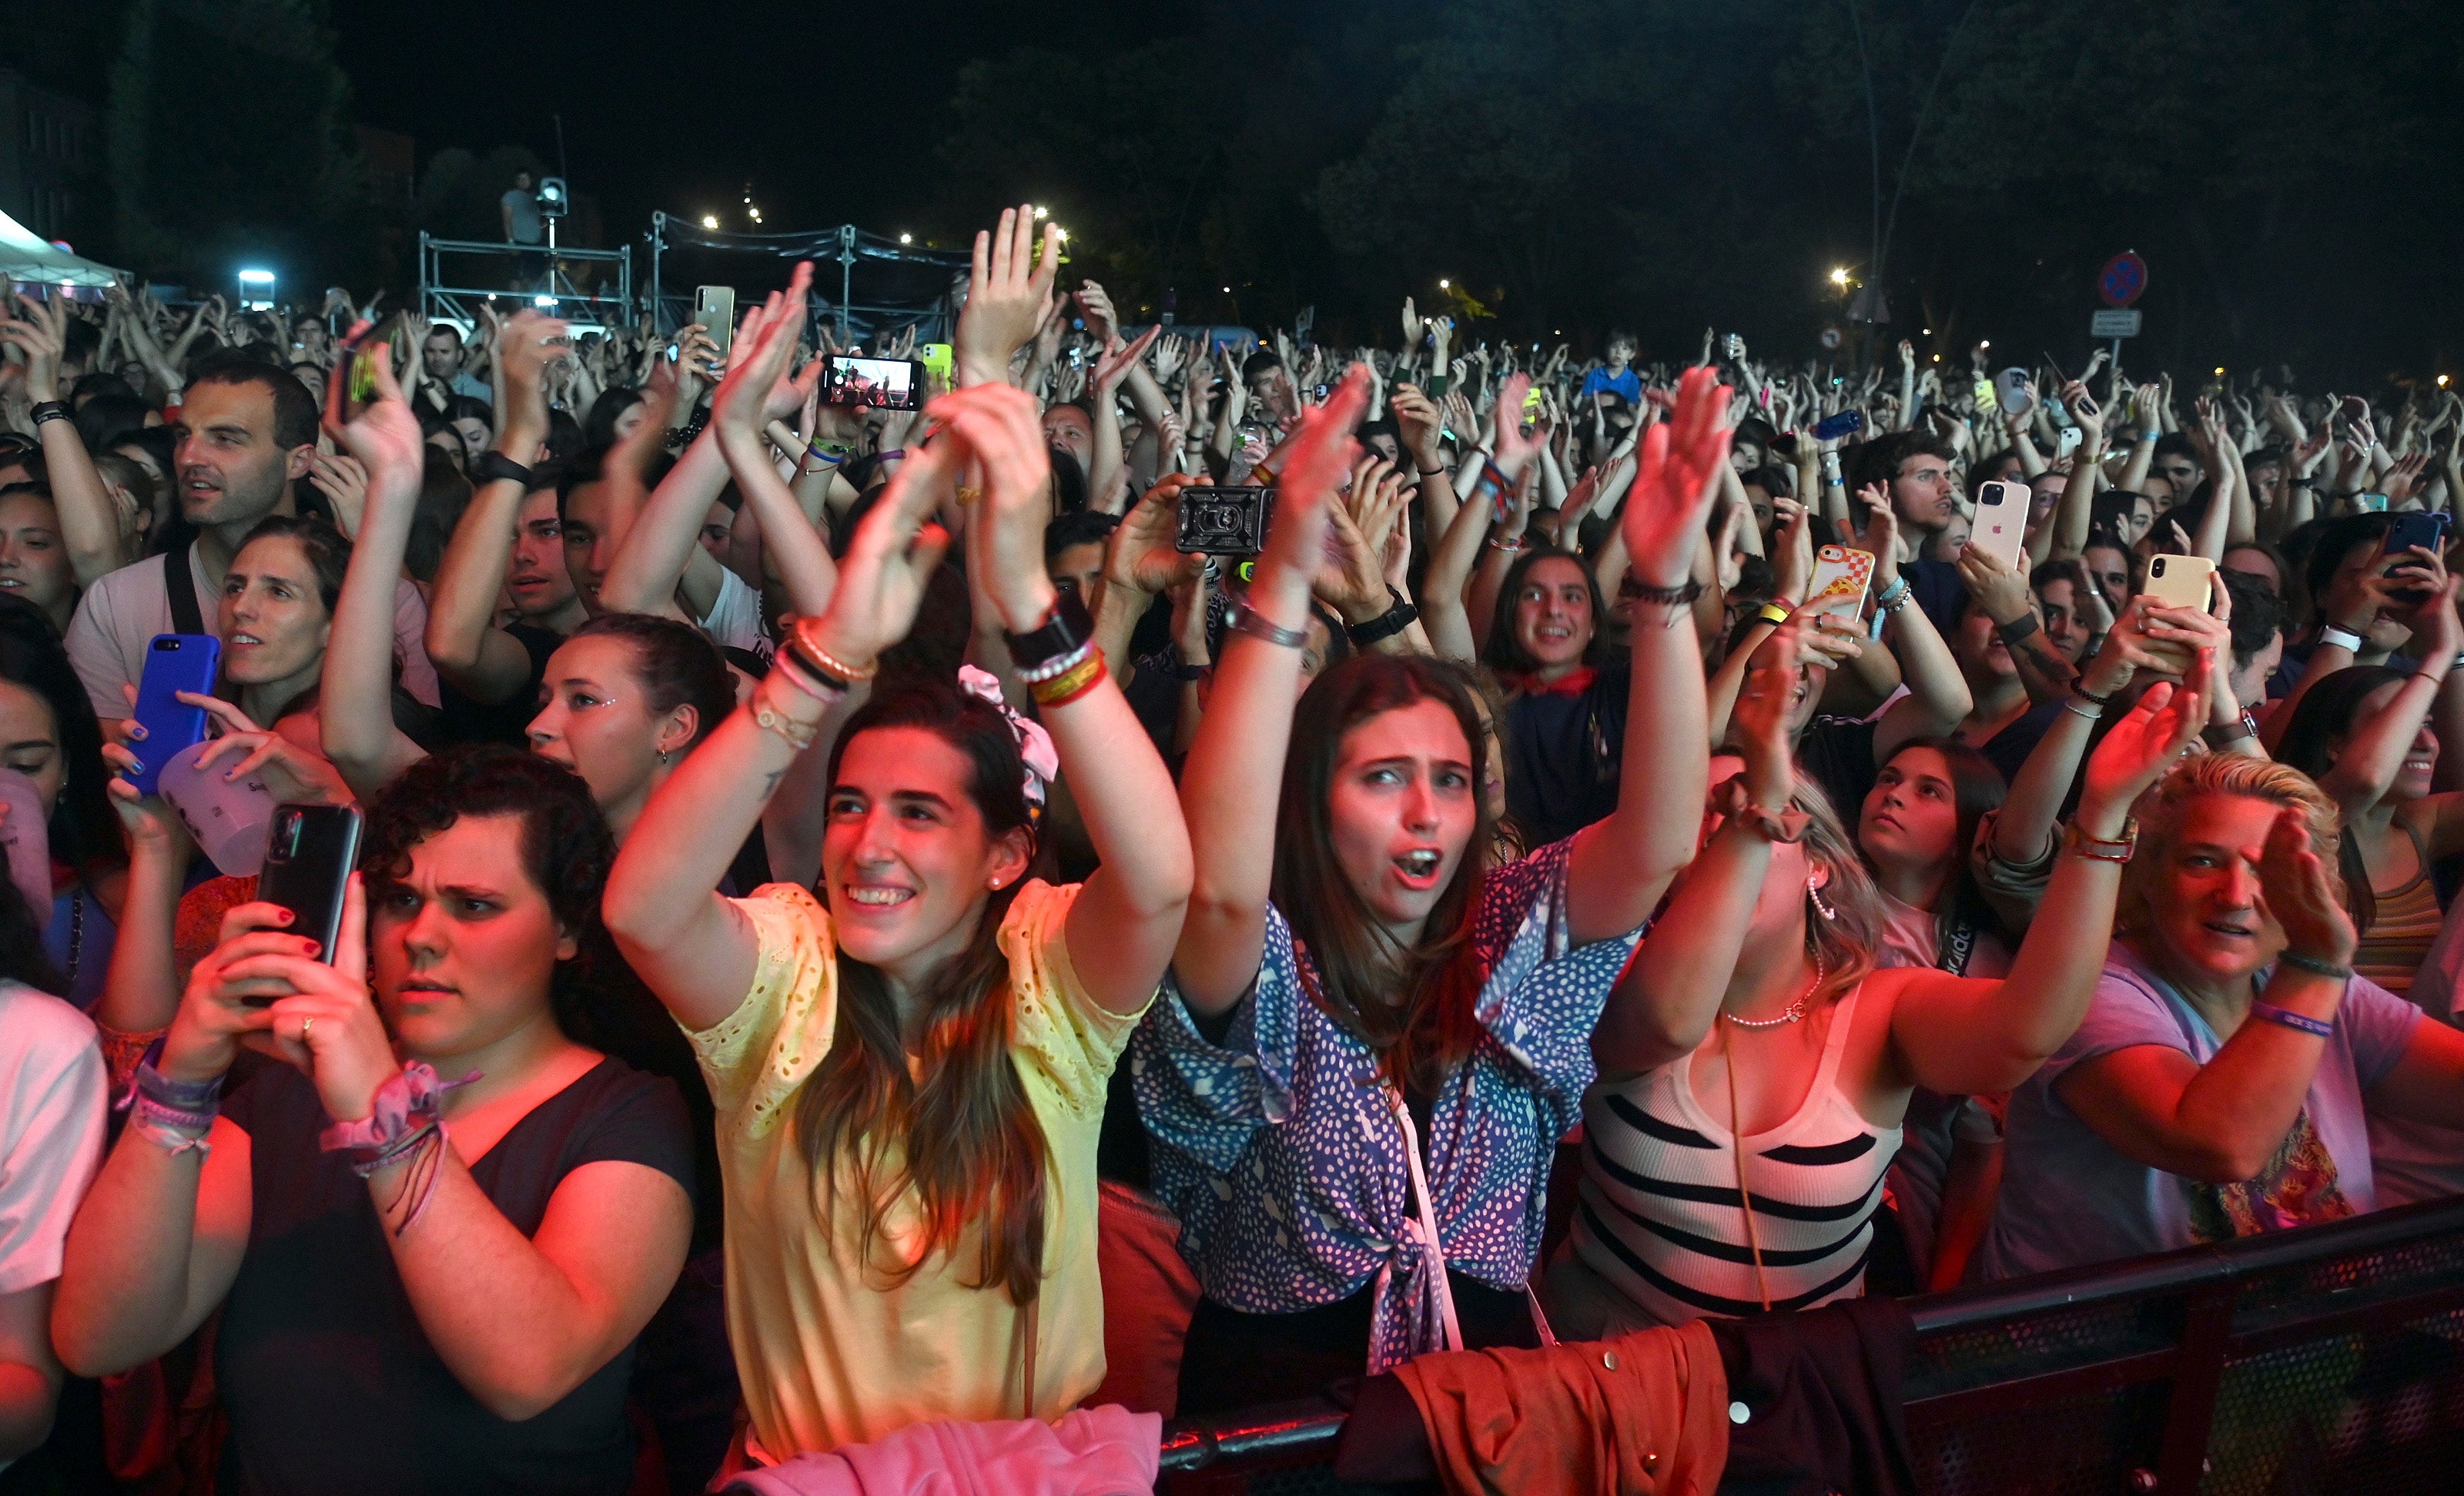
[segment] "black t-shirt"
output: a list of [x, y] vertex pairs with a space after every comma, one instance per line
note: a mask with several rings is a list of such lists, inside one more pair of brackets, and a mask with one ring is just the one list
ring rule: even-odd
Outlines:
[[1526, 847], [1547, 846], [1608, 817], [1617, 809], [1630, 676], [1630, 661], [1620, 660], [1598, 670], [1588, 687], [1577, 693], [1528, 693], [1509, 702], [1500, 735], [1506, 759], [1507, 804]]
[[[366, 1184], [351, 1172], [349, 1153], [320, 1153], [317, 1133], [329, 1124], [311, 1082], [288, 1066], [270, 1065], [225, 1101], [222, 1113], [252, 1137], [253, 1214], [248, 1250], [225, 1305], [216, 1345], [216, 1378], [231, 1432], [224, 1450], [221, 1488], [228, 1493], [430, 1492], [623, 1493], [632, 1485], [633, 1446], [623, 1407], [634, 1350], [629, 1346], [539, 1417], [512, 1423], [488, 1411], [457, 1381], [426, 1338], [392, 1260]], [[646, 1164], [694, 1189], [691, 1144], [684, 1108], [671, 1084], [607, 1059], [523, 1117], [471, 1168], [475, 1182], [517, 1231], [535, 1234], [559, 1182], [577, 1167], [607, 1159]]]
[[526, 729], [540, 712], [540, 693], [549, 658], [565, 640], [565, 636], [539, 626], [516, 621], [504, 630], [523, 648], [530, 661], [526, 683], [497, 703], [480, 703], [440, 679], [441, 706], [438, 718], [446, 742], [500, 742], [518, 747], [528, 747]]

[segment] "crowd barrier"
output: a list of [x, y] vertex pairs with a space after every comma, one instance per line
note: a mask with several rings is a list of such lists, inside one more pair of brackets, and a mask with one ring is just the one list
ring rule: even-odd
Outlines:
[[[2348, 1221], [1908, 1301], [1917, 1332], [1906, 1371], [1906, 1419], [1920, 1487], [1928, 1496], [2292, 1496], [2347, 1492], [2389, 1496], [2464, 1491], [2464, 1199], [2388, 1210]], [[1314, 1399], [1166, 1426], [1161, 1489], [1176, 1496], [1286, 1496], [1343, 1489], [1329, 1466], [1344, 1415], [1331, 1403]]]

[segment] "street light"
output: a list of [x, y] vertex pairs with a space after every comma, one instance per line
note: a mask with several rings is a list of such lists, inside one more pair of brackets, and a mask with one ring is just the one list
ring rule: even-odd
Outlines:
[[1450, 281], [1445, 278], [1441, 278], [1438, 283], [1441, 290], [1450, 289]]
[[237, 272], [241, 311], [273, 310], [276, 275], [269, 269], [244, 268]]
[[716, 230], [718, 226], [718, 218], [714, 214], [704, 214], [701, 220], [701, 226], [707, 230]]
[[2436, 377], [2436, 383], [2439, 387], [2444, 388], [2448, 386], [2450, 383], [2450, 376], [2445, 374], [2441, 374]]
[[1036, 206], [1033, 209], [1033, 218], [1038, 221], [1045, 220], [1048, 215], [1048, 209], [1044, 206]]
[[913, 241], [913, 237], [912, 233], [901, 233], [899, 237], [899, 242], [903, 245], [912, 245]]
[[1829, 278], [1836, 285], [1844, 288], [1850, 283], [1850, 273], [1845, 267], [1835, 267], [1830, 273]]

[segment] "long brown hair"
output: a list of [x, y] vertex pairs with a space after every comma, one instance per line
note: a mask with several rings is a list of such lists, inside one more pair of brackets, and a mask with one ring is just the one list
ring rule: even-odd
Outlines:
[[[1468, 1058], [1481, 1033], [1474, 1012], [1483, 975], [1471, 935], [1494, 828], [1477, 786], [1485, 769], [1485, 741], [1475, 709], [1458, 675], [1435, 661], [1417, 656], [1358, 655], [1320, 673], [1298, 704], [1276, 812], [1273, 896], [1315, 963], [1320, 984], [1310, 997], [1337, 1023], [1379, 1053], [1389, 1077], [1408, 1092], [1431, 1092]], [[1438, 897], [1418, 944], [1406, 948], [1385, 930], [1340, 869], [1330, 834], [1331, 786], [1344, 735], [1371, 716], [1432, 700], [1446, 707], [1462, 729], [1474, 775], [1475, 827], [1454, 876]]]
[[[817, 1180], [817, 1210], [835, 1203], [842, 1155], [862, 1218], [859, 1250], [869, 1271], [888, 1211], [912, 1187], [925, 1225], [922, 1247], [891, 1279], [902, 1284], [935, 1251], [955, 1250], [962, 1234], [980, 1221], [981, 1235], [968, 1287], [1006, 1289], [1013, 1303], [1025, 1305], [1041, 1291], [1048, 1147], [1009, 1054], [1013, 1017], [1008, 963], [997, 936], [1023, 878], [985, 897], [969, 946], [938, 966], [918, 997], [925, 1016], [918, 1081], [911, 1073], [896, 1007], [880, 970], [838, 949], [838, 1018], [831, 1050], [798, 1094], [794, 1120], [799, 1149]], [[993, 839], [1033, 825], [1023, 785], [1023, 764], [1007, 721], [995, 708], [941, 681], [918, 679], [883, 689], [851, 717], [831, 750], [829, 782], [834, 783], [847, 745], [868, 729], [908, 727], [929, 731], [960, 751], [973, 768], [967, 791]], [[892, 1144], [901, 1146], [894, 1167], [887, 1155]]]

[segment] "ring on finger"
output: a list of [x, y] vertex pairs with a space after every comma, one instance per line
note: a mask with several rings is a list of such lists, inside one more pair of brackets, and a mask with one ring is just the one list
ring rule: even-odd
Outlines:
[[315, 1021], [314, 1015], [302, 1019], [298, 1035], [298, 1042], [305, 1045], [308, 1042], [311, 1028]]

